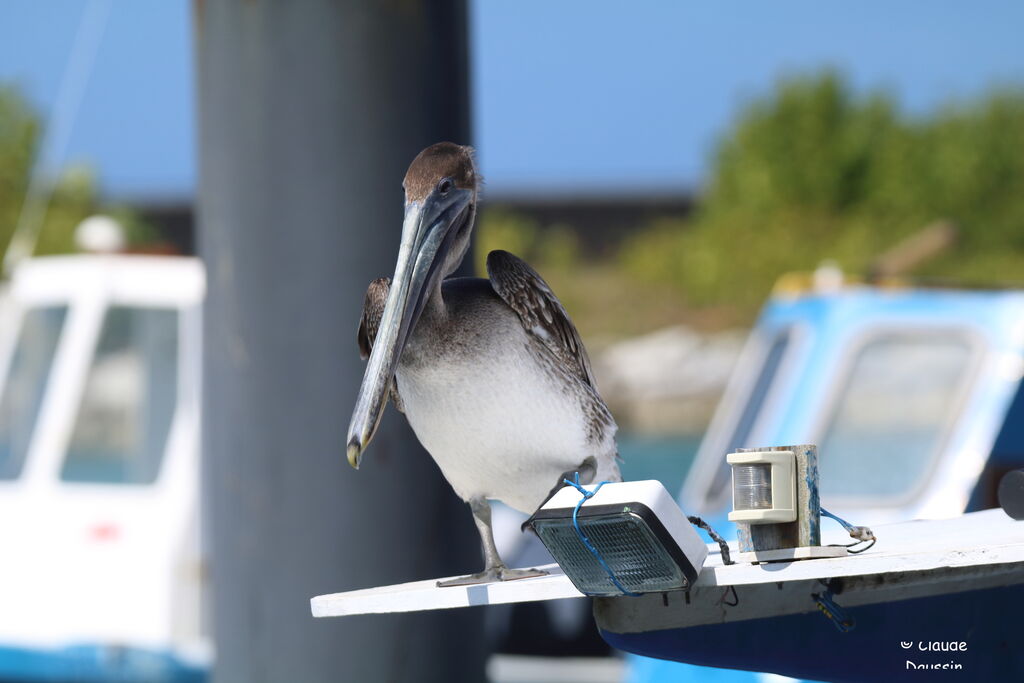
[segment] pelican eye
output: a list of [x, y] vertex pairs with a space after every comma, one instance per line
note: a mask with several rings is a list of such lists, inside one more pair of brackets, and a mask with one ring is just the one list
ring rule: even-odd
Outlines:
[[437, 188], [437, 192], [443, 196], [447, 194], [451, 190], [453, 186], [453, 181], [449, 178], [444, 178], [438, 183]]

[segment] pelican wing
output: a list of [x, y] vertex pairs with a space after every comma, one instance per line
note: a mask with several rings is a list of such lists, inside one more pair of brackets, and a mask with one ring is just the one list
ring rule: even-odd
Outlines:
[[538, 273], [523, 260], [506, 251], [496, 250], [490, 252], [487, 258], [487, 268], [492, 288], [520, 318], [526, 330], [545, 346], [566, 368], [596, 392], [597, 388], [592, 371], [589, 358], [578, 333], [568, 314], [548, 285]]
[[[357, 335], [357, 340], [361, 357], [364, 361], [369, 358], [379, 327], [390, 287], [391, 279], [386, 277], [373, 280], [368, 287], [365, 297]], [[396, 380], [392, 378], [389, 392], [390, 398], [398, 410], [404, 413], [404, 406], [398, 393]]]

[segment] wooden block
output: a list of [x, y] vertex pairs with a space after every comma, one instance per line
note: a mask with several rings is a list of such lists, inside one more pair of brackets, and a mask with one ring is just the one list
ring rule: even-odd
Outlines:
[[752, 563], [790, 561], [798, 560], [843, 557], [848, 553], [847, 548], [840, 546], [818, 546], [791, 547], [772, 550], [760, 550], [752, 552], [739, 552], [735, 558], [735, 562], [748, 562]]
[[820, 546], [820, 506], [818, 488], [817, 447], [811, 444], [757, 448], [740, 448], [735, 452], [792, 451], [795, 457], [796, 501], [798, 516], [797, 520], [789, 523], [761, 524], [737, 523], [737, 533], [740, 552], [749, 552], [786, 548]]

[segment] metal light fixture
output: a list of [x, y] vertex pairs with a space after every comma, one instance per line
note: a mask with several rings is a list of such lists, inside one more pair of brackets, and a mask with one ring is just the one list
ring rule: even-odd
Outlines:
[[733, 509], [728, 516], [729, 521], [753, 524], [784, 523], [796, 521], [797, 517], [795, 470], [795, 455], [793, 451], [753, 451], [727, 454], [727, 463], [732, 466], [733, 500]]
[[534, 516], [532, 525], [541, 540], [565, 573], [581, 593], [594, 596], [609, 596], [658, 592], [689, 588], [697, 578], [707, 556], [707, 546], [662, 484], [652, 481], [609, 483], [590, 488], [567, 486], [554, 495]]

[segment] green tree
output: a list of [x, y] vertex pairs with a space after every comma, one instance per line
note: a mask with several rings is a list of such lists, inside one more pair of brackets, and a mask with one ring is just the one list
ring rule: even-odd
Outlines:
[[[61, 172], [47, 203], [47, 208], [35, 248], [35, 255], [75, 252], [74, 230], [83, 219], [101, 209], [115, 216], [124, 227], [126, 240], [131, 245], [140, 245], [156, 241], [155, 231], [127, 207], [101, 206], [98, 199], [95, 175], [90, 168], [80, 165], [70, 165]], [[32, 168], [41, 143], [42, 126], [38, 116], [19, 92], [11, 86], [0, 85], [0, 258], [8, 245], [19, 218], [27, 193]]]
[[[17, 223], [27, 193], [30, 175], [40, 145], [42, 129], [39, 118], [18, 91], [9, 86], [0, 86], [0, 251], [6, 248]], [[76, 166], [66, 169], [59, 178], [49, 202], [36, 250], [37, 254], [59, 253], [74, 251], [73, 230], [81, 220], [96, 210], [97, 203], [94, 176], [87, 168]]]
[[880, 253], [937, 218], [951, 219], [962, 228], [958, 248], [923, 266], [919, 274], [957, 279], [1024, 280], [1024, 93], [1018, 90], [997, 91], [974, 103], [950, 105], [928, 119], [901, 115], [892, 97], [882, 92], [857, 97], [836, 73], [821, 76], [783, 81], [771, 96], [749, 103], [717, 148], [708, 187], [693, 221], [666, 221], [639, 232], [622, 250], [622, 262], [633, 277], [673, 285], [692, 305], [737, 305], [751, 312], [760, 305], [774, 281], [786, 271], [811, 269], [824, 259], [835, 259], [846, 271], [861, 274]]

